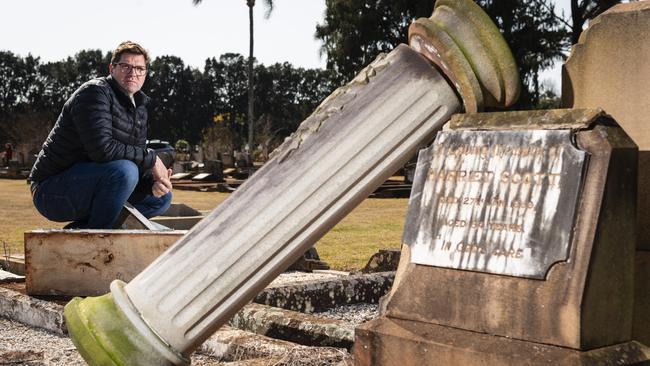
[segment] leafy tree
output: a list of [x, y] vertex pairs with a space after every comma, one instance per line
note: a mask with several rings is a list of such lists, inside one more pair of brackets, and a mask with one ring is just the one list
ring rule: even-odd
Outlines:
[[200, 134], [205, 121], [195, 117], [200, 114], [202, 106], [201, 101], [195, 98], [198, 91], [196, 80], [202, 77], [200, 72], [184, 65], [183, 61], [175, 56], [163, 56], [157, 58], [151, 63], [149, 77], [145, 86], [145, 91], [152, 99], [149, 111], [148, 134], [149, 138], [159, 138], [174, 141], [185, 137], [192, 142], [199, 142]]
[[[400, 43], [407, 41], [408, 25], [417, 18], [431, 16], [434, 4], [429, 0], [401, 1], [378, 0], [371, 4], [363, 0], [326, 0], [327, 7], [324, 22], [317, 26], [316, 37], [324, 42], [322, 51], [327, 54], [327, 66], [349, 79], [363, 67], [373, 60], [379, 52], [390, 51]], [[525, 87], [519, 103], [515, 108], [531, 108], [538, 102], [540, 91], [538, 76], [541, 71], [551, 65], [555, 59], [562, 57], [562, 51], [565, 47], [566, 32], [562, 28], [554, 15], [552, 2], [548, 0], [483, 0], [478, 2], [497, 24], [514, 53]]]
[[[248, 6], [249, 14], [249, 51], [247, 75], [248, 75], [248, 126], [248, 144], [251, 149], [253, 145], [254, 127], [254, 101], [255, 103], [254, 94], [254, 22], [253, 11], [256, 1], [254, 0], [246, 0], [246, 5]], [[268, 10], [267, 11], [266, 16], [268, 17], [273, 9], [273, 0], [264, 0]], [[200, 4], [203, 0], [192, 0], [195, 5]]]
[[23, 109], [35, 98], [38, 93], [38, 85], [37, 87], [38, 75], [39, 59], [29, 55], [23, 58], [8, 51], [0, 51], [0, 82], [0, 115], [8, 116]]
[[517, 103], [513, 108], [522, 109], [538, 108], [540, 104], [540, 97], [542, 93], [539, 77], [540, 72], [550, 67], [557, 61], [564, 57], [563, 50], [567, 48], [567, 33], [556, 17], [554, 5], [546, 0], [483, 0], [479, 3], [500, 29], [506, 41], [510, 46], [518, 66], [524, 87]]
[[571, 38], [571, 43], [573, 44], [577, 43], [585, 25], [588, 21], [594, 18], [613, 6], [621, 2], [620, 0], [571, 0], [571, 23], [569, 24], [563, 17], [561, 18], [570, 30]]
[[[173, 143], [182, 139], [193, 145], [205, 140], [217, 142], [220, 150], [225, 152], [240, 148], [245, 143], [250, 127], [246, 122], [248, 81], [246, 57], [238, 54], [225, 54], [220, 57], [206, 60], [204, 72], [185, 65], [180, 58], [173, 56], [159, 57], [152, 61], [149, 74], [143, 89], [152, 99], [149, 109], [149, 137], [166, 139]], [[0, 52], [0, 74], [6, 82], [0, 83], [0, 141], [11, 141], [31, 151], [45, 139], [38, 132], [48, 133], [66, 100], [84, 82], [95, 77], [106, 75], [111, 55], [95, 50], [86, 50], [60, 61], [41, 64], [32, 56], [22, 58], [9, 52]], [[331, 71], [295, 68], [289, 63], [268, 66], [256, 65], [255, 71], [259, 78], [255, 86], [255, 94], [259, 96], [254, 107], [260, 112], [258, 131], [253, 142], [263, 146], [268, 151], [279, 144], [336, 87], [335, 73]]]
[[342, 76], [341, 82], [349, 80], [363, 67], [370, 63], [381, 52], [388, 52], [401, 43], [407, 43], [407, 29], [412, 21], [421, 17], [429, 17], [433, 12], [434, 1], [428, 0], [379, 0], [372, 2], [364, 0], [326, 0], [326, 9], [324, 22], [316, 26], [316, 38], [324, 42], [320, 53], [327, 54], [327, 68], [335, 71]]
[[248, 86], [247, 79], [246, 61], [242, 55], [230, 53], [222, 55], [217, 61], [214, 57], [206, 60], [204, 72], [204, 80], [209, 91], [208, 95], [211, 112], [211, 117], [219, 116], [218, 120], [225, 125], [228, 130], [232, 132], [232, 144], [237, 147], [241, 146], [246, 139], [244, 132], [243, 118], [246, 114], [247, 102], [247, 90]]

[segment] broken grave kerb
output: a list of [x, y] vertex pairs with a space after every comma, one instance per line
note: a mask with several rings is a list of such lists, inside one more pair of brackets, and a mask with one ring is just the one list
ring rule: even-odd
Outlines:
[[[329, 96], [283, 145], [275, 151], [270, 161], [215, 210], [128, 284], [118, 281], [111, 283], [111, 293], [97, 298], [75, 299], [66, 306], [65, 315], [72, 339], [89, 365], [121, 365], [126, 364], [187, 365], [189, 354], [307, 249], [408, 160], [420, 147], [429, 142], [451, 115], [463, 109], [473, 112], [485, 105], [504, 105], [514, 101], [519, 91], [518, 75], [510, 51], [494, 25], [472, 0], [457, 1], [439, 1], [432, 18], [418, 20], [412, 27], [419, 36], [413, 47], [401, 45], [387, 55], [381, 55], [352, 81]], [[442, 70], [446, 79], [431, 61]]]

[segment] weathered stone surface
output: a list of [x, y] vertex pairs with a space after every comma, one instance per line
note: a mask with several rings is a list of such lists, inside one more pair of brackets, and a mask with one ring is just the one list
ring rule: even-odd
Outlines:
[[602, 108], [619, 123], [639, 147], [638, 219], [638, 240], [637, 247], [644, 250], [650, 250], [650, 187], [647, 183], [650, 179], [650, 87], [650, 62], [650, 1], [642, 1], [616, 5], [591, 21], [588, 28], [582, 33], [579, 41], [574, 47], [564, 66], [562, 85], [562, 103], [564, 107], [583, 108]]
[[36, 299], [8, 289], [0, 287], [0, 316], [4, 317], [35, 327], [43, 329], [59, 334], [63, 334], [67, 333], [64, 322], [63, 311], [63, 306], [50, 302]]
[[20, 275], [17, 275], [13, 273], [1, 270], [0, 271], [0, 283], [15, 282], [23, 282], [25, 281], [25, 277]]
[[397, 270], [400, 258], [401, 249], [380, 249], [377, 253], [373, 254], [366, 265], [361, 271], [363, 273], [389, 272], [389, 271], [393, 272]]
[[175, 242], [184, 235], [185, 231], [105, 230], [36, 230], [25, 233], [26, 276], [27, 292], [32, 295], [52, 295], [85, 296], [107, 293], [111, 281], [117, 279], [130, 280]]
[[633, 266], [635, 235], [636, 147], [625, 133], [608, 119], [600, 117], [589, 128], [577, 130], [574, 137], [577, 148], [589, 153], [589, 163], [584, 173], [583, 185], [578, 203], [578, 211], [570, 246], [568, 261], [555, 263], [543, 281], [413, 264], [409, 247], [404, 245], [400, 264], [393, 287], [386, 299], [384, 316], [446, 326], [483, 333], [581, 350], [587, 350], [630, 341], [632, 337]]
[[578, 195], [581, 190], [582, 173], [587, 154], [573, 146], [573, 133], [569, 130], [485, 131], [452, 130], [440, 132], [432, 146], [420, 152], [416, 174], [402, 241], [411, 248], [411, 262], [420, 264], [539, 279], [545, 279], [548, 271], [554, 264], [568, 259], [570, 242], [574, 224]]
[[318, 317], [313, 315], [257, 304], [249, 304], [241, 310], [230, 320], [229, 325], [236, 328], [278, 339], [289, 341], [308, 346], [325, 346], [350, 349], [354, 342], [354, 326], [346, 322]]
[[453, 115], [449, 123], [449, 129], [454, 130], [501, 130], [505, 129], [518, 131], [519, 130], [529, 130], [542, 129], [546, 130], [561, 129], [576, 129], [585, 128], [599, 118], [606, 116], [605, 112], [602, 109], [597, 108], [593, 109], [566, 109], [544, 110], [519, 111], [481, 113], [461, 113]]
[[571, 53], [564, 66], [562, 85], [562, 103], [564, 107], [575, 108], [602, 108], [618, 122], [636, 143], [641, 151], [650, 150], [650, 125], [647, 120], [650, 113], [650, 63], [650, 2], [643, 1], [616, 5], [590, 22], [589, 26], [581, 35], [579, 42], [573, 46]]
[[633, 339], [646, 345], [650, 346], [650, 251], [636, 251], [635, 281], [635, 295], [634, 314]]
[[403, 366], [442, 365], [483, 366], [572, 366], [611, 365], [645, 365], [650, 356], [650, 348], [636, 342], [627, 342], [585, 352], [562, 347], [528, 342], [505, 337], [501, 337], [437, 325], [398, 319], [382, 318], [363, 324], [356, 329], [357, 338], [353, 352], [355, 365], [362, 366], [398, 365]]
[[381, 297], [390, 290], [394, 276], [393, 272], [378, 273], [363, 275], [353, 275], [336, 279], [331, 279], [308, 281], [293, 285], [266, 288], [255, 297], [254, 301], [261, 304], [307, 313], [320, 312], [338, 305], [360, 303], [377, 303]]
[[431, 18], [419, 18], [409, 26], [409, 44], [437, 65], [453, 83], [463, 99], [466, 112], [470, 113], [482, 110], [483, 106], [508, 106], [514, 103], [519, 96], [520, 88], [519, 74], [513, 57], [502, 35], [486, 13], [474, 2], [474, 1], [438, 0]]
[[13, 254], [9, 256], [0, 256], [0, 268], [12, 273], [23, 276], [25, 275], [25, 260], [23, 255]]
[[[313, 354], [308, 360], [314, 361], [322, 358], [343, 360], [348, 357], [347, 352], [326, 347], [345, 348], [350, 349], [354, 340], [354, 328], [349, 324], [338, 321], [256, 304], [249, 304], [230, 321], [234, 326], [267, 336], [264, 337], [226, 327], [210, 338], [197, 352], [218, 357], [223, 361], [241, 361], [243, 365], [256, 365], [258, 362], [246, 363], [249, 357], [263, 357], [258, 360], [264, 366], [299, 356], [304, 357], [308, 353]], [[63, 316], [63, 306], [51, 301], [40, 300], [10, 289], [0, 287], [0, 316], [37, 328], [63, 335], [67, 333]], [[327, 348], [309, 347], [300, 347], [296, 343], [305, 345], [322, 346]], [[0, 364], [2, 364], [3, 353], [0, 349]], [[12, 357], [21, 355], [11, 353]], [[296, 347], [300, 348], [292, 352]]]
[[287, 342], [224, 326], [201, 345], [197, 352], [214, 357], [223, 362], [233, 362], [260, 359], [267, 360], [263, 365], [275, 364], [286, 365], [318, 365], [335, 364], [346, 361], [349, 357], [348, 352], [344, 349], [302, 346]]
[[27, 366], [46, 365], [42, 362], [43, 360], [43, 352], [27, 351], [8, 351], [0, 349], [0, 365], [20, 365]]

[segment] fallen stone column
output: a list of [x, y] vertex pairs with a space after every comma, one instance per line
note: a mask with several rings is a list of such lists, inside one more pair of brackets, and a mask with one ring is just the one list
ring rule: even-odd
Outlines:
[[[486, 103], [504, 104], [519, 92], [508, 88], [516, 71], [507, 47], [498, 33], [485, 33], [485, 25], [494, 28], [487, 17], [461, 20], [466, 6], [479, 8], [469, 0], [451, 2], [449, 10], [460, 22], [446, 21], [417, 23], [421, 33], [416, 46], [422, 53], [402, 44], [388, 55], [381, 55], [351, 82], [328, 97], [285, 143], [276, 150], [272, 159], [224, 202], [128, 284], [118, 281], [111, 283], [111, 293], [98, 298], [76, 299], [66, 306], [66, 319], [72, 338], [80, 352], [91, 365], [135, 364], [188, 365], [188, 355], [321, 237], [410, 158], [419, 148], [428, 143], [453, 113], [461, 111], [463, 102], [468, 110], [474, 110]], [[468, 57], [457, 43], [467, 42], [480, 57]], [[439, 65], [463, 96], [462, 103], [456, 92], [431, 61]], [[483, 98], [485, 90], [492, 95]]]

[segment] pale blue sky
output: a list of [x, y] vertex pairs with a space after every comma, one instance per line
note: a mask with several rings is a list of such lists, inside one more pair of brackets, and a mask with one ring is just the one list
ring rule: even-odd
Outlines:
[[[29, 53], [46, 61], [58, 61], [83, 49], [101, 49], [105, 51], [113, 49], [120, 41], [128, 39], [141, 43], [154, 57], [169, 54], [179, 56], [189, 65], [202, 68], [206, 58], [229, 52], [248, 54], [248, 9], [245, 5], [245, 0], [205, 0], [200, 6], [193, 6], [191, 0], [116, 0], [108, 1], [86, 0], [5, 0], [2, 5], [0, 17], [0, 48], [25, 56]], [[311, 68], [325, 67], [326, 59], [318, 54], [322, 43], [314, 38], [316, 24], [322, 20], [325, 9], [325, 0], [274, 0], [275, 8], [269, 19], [264, 19], [265, 9], [262, 0], [257, 0], [258, 4], [255, 8], [255, 53], [258, 60], [265, 64], [288, 61], [295, 66]], [[556, 66], [554, 70], [545, 72], [543, 77], [552, 79], [559, 90], [560, 68]], [[570, 0], [555, 0], [559, 7], [567, 8]]]
[[[107, 1], [85, 0], [20, 0], [16, 1], [3, 1], [0, 17], [0, 48], [25, 56], [30, 53], [47, 61], [60, 60], [83, 49], [101, 49], [105, 51], [113, 49], [120, 41], [128, 39], [141, 43], [154, 57], [169, 54], [179, 56], [189, 65], [202, 68], [206, 58], [232, 52], [248, 55], [248, 8], [243, 0], [205, 0], [198, 6], [193, 6], [192, 0], [115, 0]], [[264, 64], [287, 61], [299, 66], [313, 68], [325, 66], [325, 59], [319, 57], [320, 42], [314, 40], [315, 26], [323, 17], [326, 0], [274, 0], [274, 10], [269, 19], [264, 18], [265, 10], [262, 0], [258, 0], [255, 9], [255, 56]]]

